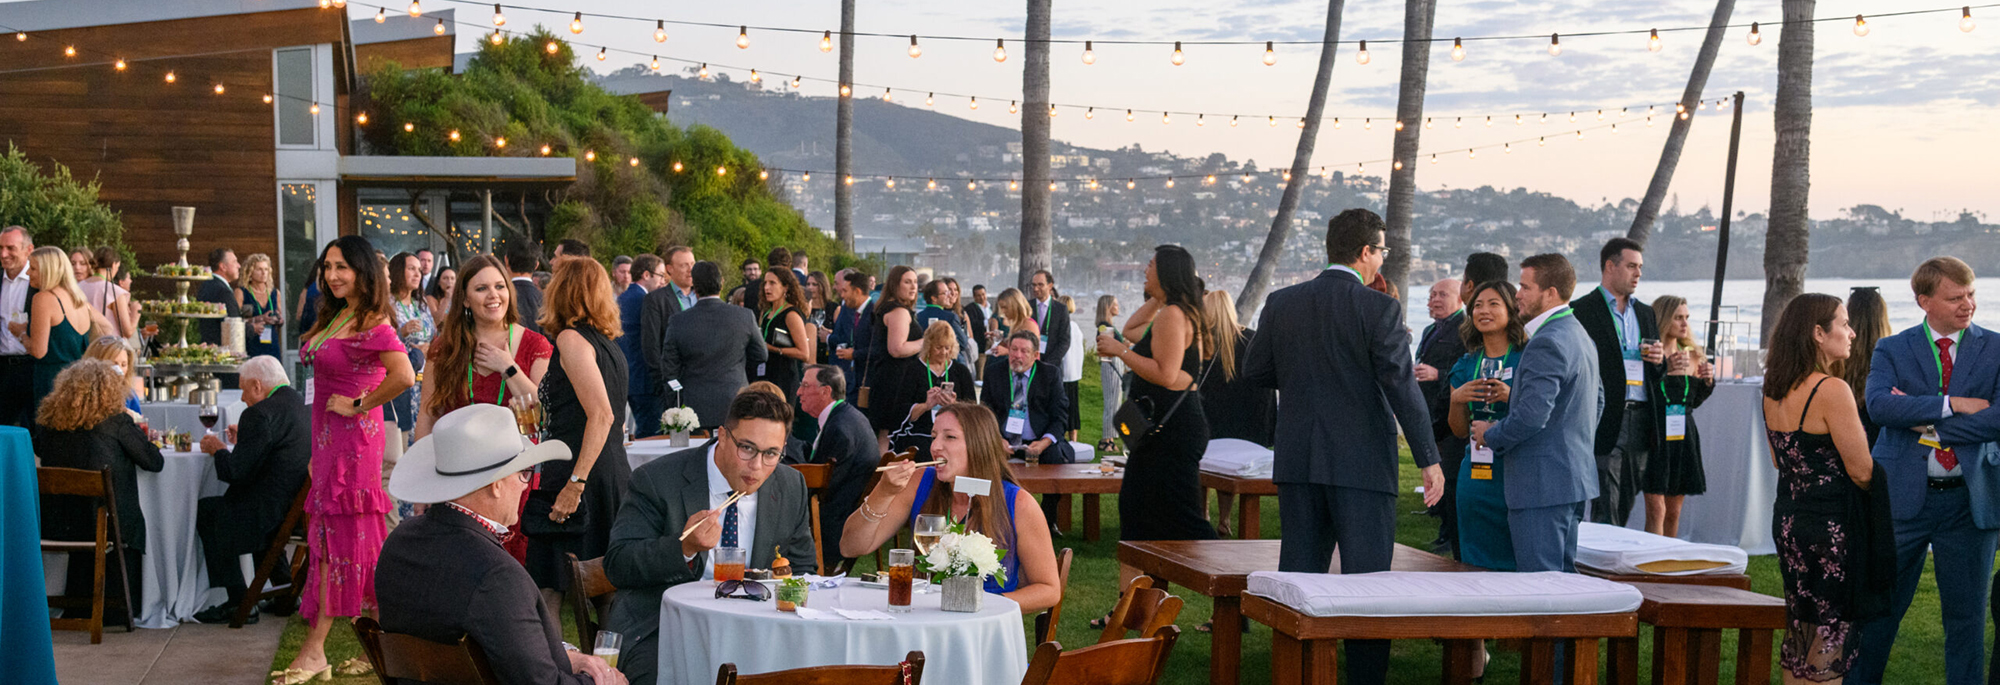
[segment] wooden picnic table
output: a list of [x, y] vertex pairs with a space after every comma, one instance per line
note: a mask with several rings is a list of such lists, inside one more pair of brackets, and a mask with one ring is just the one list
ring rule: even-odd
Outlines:
[[1522, 666], [1522, 682], [1543, 685], [1554, 682], [1556, 644], [1566, 645], [1569, 657], [1563, 671], [1567, 685], [1595, 685], [1598, 677], [1598, 640], [1635, 637], [1638, 617], [1633, 612], [1589, 614], [1409, 616], [1402, 617], [1310, 616], [1265, 597], [1245, 595], [1242, 600], [1243, 615], [1273, 628], [1272, 681], [1281, 685], [1337, 685], [1339, 640], [1439, 639], [1445, 642], [1444, 682], [1453, 685], [1472, 682], [1471, 665], [1478, 657], [1481, 639], [1527, 639]]
[[1260, 538], [1261, 508], [1261, 496], [1278, 496], [1276, 485], [1269, 477], [1251, 478], [1218, 473], [1204, 470], [1200, 472], [1200, 482], [1204, 490], [1204, 503], [1207, 499], [1207, 491], [1211, 490], [1236, 496], [1238, 511], [1236, 531], [1239, 539], [1254, 540]]
[[[1278, 570], [1280, 540], [1199, 540], [1195, 541], [1127, 541], [1119, 543], [1118, 560], [1155, 579], [1155, 587], [1165, 588], [1167, 583], [1177, 583], [1214, 600], [1211, 642], [1210, 682], [1219, 685], [1234, 685], [1239, 679], [1242, 634], [1241, 605], [1250, 572]], [[1464, 572], [1485, 570], [1398, 543], [1394, 549], [1391, 571]], [[1339, 573], [1340, 566], [1337, 554], [1330, 565], [1329, 573]]]
[[1057, 510], [1057, 521], [1053, 522], [1058, 528], [1069, 528], [1071, 521], [1071, 506], [1061, 499], [1068, 495], [1082, 495], [1085, 540], [1093, 542], [1098, 541], [1101, 535], [1101, 495], [1118, 493], [1122, 486], [1123, 469], [1119, 469], [1108, 475], [1104, 474], [1097, 463], [1047, 464], [1028, 465], [1020, 462], [1010, 462], [1010, 467], [1017, 485], [1030, 493], [1055, 498], [1061, 503]]
[[[1722, 655], [1720, 640], [1723, 630], [1739, 630], [1735, 683], [1739, 685], [1763, 685], [1770, 682], [1774, 631], [1786, 628], [1784, 599], [1724, 586], [1633, 582], [1627, 584], [1639, 590], [1645, 598], [1637, 614], [1640, 621], [1654, 626], [1653, 683], [1663, 685], [1716, 684]], [[1634, 637], [1611, 640], [1608, 658], [1611, 685], [1637, 685], [1638, 639]]]

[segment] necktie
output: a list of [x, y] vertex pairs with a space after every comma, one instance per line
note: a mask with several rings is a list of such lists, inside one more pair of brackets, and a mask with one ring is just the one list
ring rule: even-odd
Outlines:
[[1012, 403], [1015, 408], [1019, 408], [1025, 406], [1027, 400], [1028, 386], [1028, 376], [1023, 373], [1016, 373]]
[[737, 503], [731, 503], [725, 510], [722, 533], [719, 547], [734, 548], [740, 547], [738, 536], [739, 530], [738, 507]]
[[[1941, 394], [1948, 394], [1950, 389], [1950, 381], [1953, 371], [1954, 362], [1950, 351], [1953, 341], [1947, 337], [1935, 341], [1939, 351], [1939, 363], [1941, 375], [1940, 388]], [[1956, 468], [1958, 464], [1958, 460], [1953, 449], [1947, 448], [1940, 448], [1935, 450], [1935, 458], [1947, 471]]]

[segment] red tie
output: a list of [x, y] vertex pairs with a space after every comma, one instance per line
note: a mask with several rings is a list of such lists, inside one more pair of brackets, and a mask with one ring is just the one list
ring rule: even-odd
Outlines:
[[[1953, 341], [1947, 337], [1936, 340], [1936, 344], [1939, 349], [1939, 363], [1941, 371], [1941, 394], [1948, 395], [1953, 368], [1953, 359], [1950, 351]], [[1958, 460], [1953, 449], [1947, 448], [1937, 448], [1934, 455], [1941, 466], [1948, 471], [1957, 467]]]

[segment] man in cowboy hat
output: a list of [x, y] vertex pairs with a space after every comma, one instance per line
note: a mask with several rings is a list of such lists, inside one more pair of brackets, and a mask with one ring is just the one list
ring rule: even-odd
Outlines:
[[528, 485], [530, 470], [542, 462], [571, 459], [570, 447], [555, 439], [533, 446], [519, 435], [511, 410], [496, 405], [474, 404], [440, 417], [430, 435], [414, 444], [404, 455], [389, 484], [390, 495], [402, 501], [432, 504], [424, 515], [407, 519], [384, 541], [375, 576], [381, 629], [448, 644], [465, 636], [485, 654], [500, 682], [512, 684], [625, 685], [625, 678], [601, 660], [563, 644], [558, 615], [543, 604], [532, 578], [500, 545], [518, 519], [518, 505]]

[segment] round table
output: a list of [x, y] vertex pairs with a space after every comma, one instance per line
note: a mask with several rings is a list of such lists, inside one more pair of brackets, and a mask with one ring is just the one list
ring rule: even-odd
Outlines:
[[138, 628], [170, 628], [226, 598], [223, 589], [209, 587], [205, 562], [196, 532], [196, 508], [199, 498], [221, 495], [228, 487], [217, 478], [213, 459], [202, 452], [162, 451], [165, 466], [160, 473], [138, 472], [137, 480], [140, 504], [145, 516], [147, 539], [139, 584]]
[[[889, 665], [899, 663], [913, 649], [925, 654], [925, 680], [966, 685], [1012, 685], [1019, 682], [1027, 670], [1027, 644], [1019, 605], [1000, 595], [986, 594], [980, 613], [942, 612], [941, 593], [913, 595], [913, 611], [886, 621], [810, 620], [776, 609], [775, 601], [756, 602], [739, 599], [714, 599], [714, 582], [698, 580], [665, 590], [660, 614], [659, 683], [701, 685], [712, 683], [721, 664], [734, 663], [740, 673], [752, 674], [815, 666], [853, 664]], [[887, 590], [863, 587], [849, 579], [841, 589], [812, 589], [807, 606], [818, 609], [886, 610]]]
[[[197, 441], [205, 429], [199, 422], [200, 406], [177, 400], [165, 402], [141, 402], [141, 411], [151, 428], [157, 430], [176, 430], [196, 436]], [[225, 390], [220, 393], [218, 406], [225, 408], [217, 426], [218, 430], [225, 426], [236, 422], [235, 412], [227, 408], [241, 401], [241, 390]]]

